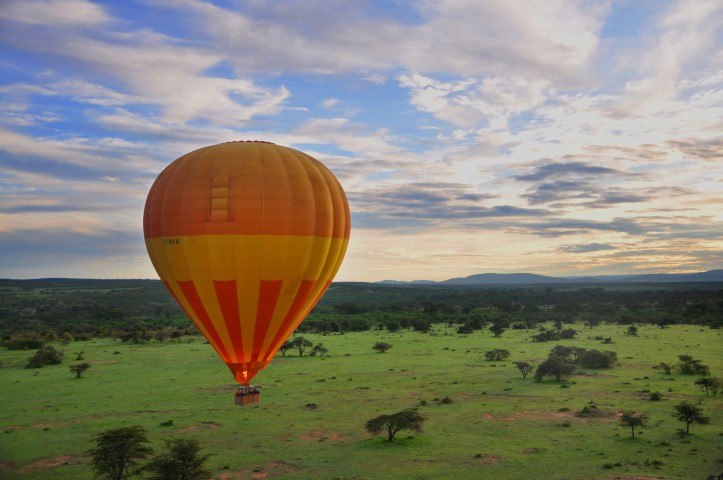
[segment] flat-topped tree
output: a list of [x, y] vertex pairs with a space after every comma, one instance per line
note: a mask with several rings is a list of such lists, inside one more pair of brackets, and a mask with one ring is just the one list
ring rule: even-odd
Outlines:
[[408, 409], [389, 415], [382, 415], [366, 421], [365, 427], [368, 432], [375, 435], [385, 432], [387, 436], [387, 440], [391, 442], [399, 431], [404, 430], [411, 430], [417, 432], [422, 432], [422, 424], [425, 418], [414, 409]]

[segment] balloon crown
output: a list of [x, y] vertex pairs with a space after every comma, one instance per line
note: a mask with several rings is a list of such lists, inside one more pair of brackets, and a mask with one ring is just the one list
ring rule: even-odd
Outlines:
[[225, 143], [260, 143], [273, 144], [273, 142], [258, 140], [236, 140], [232, 141], [224, 142]]

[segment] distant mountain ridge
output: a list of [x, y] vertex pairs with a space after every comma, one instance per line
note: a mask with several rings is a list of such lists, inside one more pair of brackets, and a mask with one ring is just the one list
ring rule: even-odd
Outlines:
[[438, 282], [426, 280], [416, 280], [411, 282], [391, 280], [385, 280], [377, 283], [397, 285], [493, 285], [551, 284], [568, 283], [602, 283], [625, 282], [655, 282], [664, 283], [687, 282], [723, 282], [723, 269], [709, 270], [711, 271], [683, 274], [654, 274], [620, 275], [580, 276], [556, 277], [527, 273], [513, 273], [507, 274], [489, 273], [477, 274], [464, 277], [457, 277]]

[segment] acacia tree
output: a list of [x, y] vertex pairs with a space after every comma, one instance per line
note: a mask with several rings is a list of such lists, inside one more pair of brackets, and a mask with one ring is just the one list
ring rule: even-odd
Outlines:
[[303, 356], [305, 349], [312, 346], [312, 342], [306, 339], [302, 336], [298, 336], [300, 337], [296, 337], [292, 340], [293, 346], [299, 351], [299, 356]]
[[112, 480], [124, 480], [139, 473], [140, 469], [136, 468], [138, 463], [152, 453], [152, 449], [148, 447], [147, 430], [141, 426], [132, 426], [102, 432], [95, 436], [96, 447], [88, 451], [96, 477]]
[[151, 480], [207, 480], [213, 477], [212, 472], [205, 467], [205, 463], [213, 454], [200, 454], [200, 448], [197, 440], [193, 439], [174, 439], [172, 440], [166, 440], [166, 451], [152, 459], [146, 467], [150, 474]]
[[702, 425], [710, 423], [710, 418], [704, 416], [700, 407], [685, 402], [679, 404], [674, 406], [675, 410], [674, 416], [679, 420], [686, 423], [686, 428], [685, 433], [689, 434], [689, 426], [693, 423]]
[[664, 362], [660, 362], [660, 363], [652, 368], [657, 369], [661, 369], [667, 375], [671, 375], [671, 371], [673, 367], [673, 365], [669, 363]]
[[287, 351], [293, 348], [295, 348], [295, 346], [292, 340], [288, 340], [279, 348], [279, 352], [280, 350], [282, 354], [282, 357], [285, 357]]
[[706, 392], [708, 396], [711, 391], [715, 397], [719, 389], [720, 389], [721, 383], [719, 379], [712, 377], [702, 377], [693, 383]]
[[498, 361], [506, 359], [510, 356], [510, 351], [505, 349], [493, 349], [485, 352], [484, 356], [486, 360], [493, 361]]
[[91, 364], [87, 363], [80, 363], [82, 364], [69, 365], [69, 370], [77, 376], [74, 378], [81, 378], [82, 373], [83, 373], [91, 367]]
[[530, 363], [525, 361], [515, 361], [514, 364], [518, 369], [522, 375], [524, 380], [525, 378], [526, 380], [527, 375], [533, 371], [534, 367], [535, 366]]
[[324, 347], [322, 343], [317, 343], [312, 349], [310, 353], [311, 356], [316, 356], [317, 354], [321, 357], [322, 357], [328, 353], [328, 348]]
[[377, 435], [383, 432], [387, 434], [387, 439], [390, 443], [399, 431], [404, 430], [411, 430], [417, 432], [422, 432], [422, 424], [425, 418], [414, 409], [409, 409], [388, 415], [382, 415], [374, 418], [367, 421], [365, 425], [366, 430], [373, 435]]
[[622, 412], [619, 422], [620, 425], [624, 427], [630, 427], [631, 431], [632, 439], [635, 439], [635, 428], [639, 428], [643, 429], [647, 427], [648, 416], [644, 413], [640, 412], [640, 413], [633, 410], [626, 410]]
[[393, 345], [387, 342], [376, 342], [372, 349], [380, 353], [384, 353], [392, 347]]
[[496, 323], [491, 326], [489, 330], [492, 332], [495, 337], [500, 337], [505, 330], [504, 326], [500, 323]]

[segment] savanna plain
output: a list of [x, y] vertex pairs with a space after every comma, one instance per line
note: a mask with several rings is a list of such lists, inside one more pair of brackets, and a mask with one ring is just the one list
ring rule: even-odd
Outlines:
[[[296, 332], [315, 345], [321, 343], [329, 353], [312, 356], [291, 349], [275, 358], [254, 380], [262, 389], [260, 405], [239, 407], [232, 402], [235, 387], [228, 370], [200, 335], [130, 341], [108, 333], [80, 341], [57, 336], [49, 343], [66, 354], [62, 364], [26, 369], [31, 350], [0, 349], [0, 479], [80, 479], [94, 476], [87, 454], [97, 433], [110, 429], [136, 425], [146, 427], [152, 448], [160, 450], [168, 438], [193, 438], [211, 455], [207, 464], [217, 479], [524, 479], [706, 479], [723, 473], [723, 395], [707, 394], [694, 383], [700, 375], [683, 375], [676, 366], [680, 355], [690, 355], [710, 368], [710, 377], [723, 378], [723, 339], [716, 325], [656, 325], [635, 323], [635, 335], [612, 318], [599, 322], [578, 314], [562, 328], [577, 330], [573, 338], [540, 342], [531, 339], [543, 329], [555, 332], [554, 315], [544, 315], [530, 328], [508, 325], [498, 338], [488, 328], [505, 314], [498, 303], [463, 309], [468, 317], [478, 308], [485, 327], [460, 333], [452, 310], [436, 313], [429, 303], [400, 316], [440, 315], [445, 321], [432, 322], [426, 332], [403, 326], [384, 329], [396, 311], [392, 309], [367, 331]], [[536, 383], [533, 372], [524, 379], [513, 362], [526, 361], [538, 366], [557, 345], [616, 352], [616, 362], [608, 369], [581, 369], [562, 381], [546, 378]], [[367, 419], [413, 407], [425, 418], [421, 432], [401, 431], [391, 443], [364, 430]], [[349, 306], [357, 286], [338, 291], [336, 309], [322, 303], [315, 316], [319, 322], [326, 310], [333, 319], [364, 315]], [[674, 417], [674, 406], [684, 401], [699, 406], [711, 423], [690, 425], [690, 435], [680, 432], [686, 425]], [[49, 290], [5, 288], [5, 314], [17, 306], [17, 295], [28, 295], [27, 302], [47, 301]], [[646, 413], [649, 418], [647, 428], [632, 430], [620, 425], [620, 413], [626, 409]], [[68, 369], [79, 352], [91, 367], [77, 379]], [[509, 358], [486, 361], [485, 353], [494, 349], [509, 350]], [[116, 287], [91, 290], [112, 303]], [[382, 354], [372, 348], [379, 341], [393, 345]], [[655, 367], [662, 362], [674, 365], [670, 375]], [[140, 287], [123, 288], [123, 295], [131, 298]], [[164, 327], [186, 321], [174, 314]], [[402, 294], [424, 297], [423, 289]], [[649, 400], [654, 392], [661, 393], [658, 401]], [[77, 299], [88, 292], [77, 289]]]

